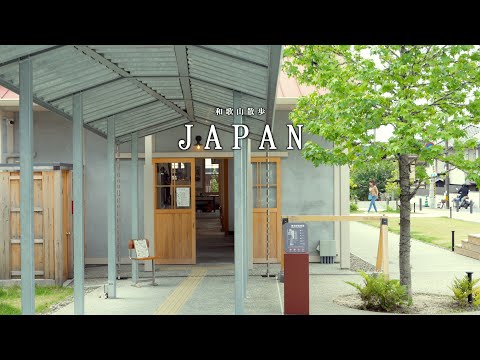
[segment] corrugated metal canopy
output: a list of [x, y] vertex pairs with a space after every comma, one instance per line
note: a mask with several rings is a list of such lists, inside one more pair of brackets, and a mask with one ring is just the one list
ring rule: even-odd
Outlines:
[[[139, 131], [139, 137], [167, 130], [173, 127], [192, 122], [217, 125], [221, 129], [231, 131], [233, 116], [226, 114], [226, 108], [233, 108], [233, 91], [243, 93], [242, 100], [246, 123], [252, 135], [260, 135], [266, 122], [272, 125], [282, 48], [280, 45], [91, 45], [67, 45], [63, 46], [43, 45], [0, 45], [0, 85], [18, 93], [19, 83], [19, 61], [26, 57], [32, 58], [34, 102], [69, 119], [72, 117], [72, 96], [79, 92], [83, 93], [85, 127], [106, 138], [106, 118], [115, 116], [115, 135], [120, 142], [128, 141], [132, 132]], [[216, 114], [217, 107], [223, 109], [223, 115]], [[265, 114], [259, 113], [259, 109], [265, 109]]]

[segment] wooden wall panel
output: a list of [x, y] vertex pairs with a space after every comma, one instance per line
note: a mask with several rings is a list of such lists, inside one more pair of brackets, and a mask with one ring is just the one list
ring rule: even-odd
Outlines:
[[[253, 259], [255, 263], [266, 263], [267, 247], [267, 216], [266, 212], [262, 212], [254, 211], [253, 216], [253, 234], [254, 238], [253, 249]], [[271, 235], [270, 250], [270, 263], [280, 262], [280, 238], [278, 235], [278, 217], [276, 211], [270, 211], [270, 231]]]
[[[55, 279], [57, 284], [61, 285], [68, 276], [69, 252], [68, 240], [70, 241], [66, 234], [62, 234], [62, 229], [71, 229], [71, 171], [52, 171], [34, 172], [33, 192], [34, 212], [34, 262], [35, 274], [36, 278]], [[20, 214], [20, 177], [18, 171], [0, 173], [0, 279], [19, 278], [21, 274]], [[69, 184], [66, 188], [70, 192], [64, 196], [63, 190], [64, 183]], [[61, 180], [63, 172], [65, 179]], [[73, 275], [73, 262], [72, 264], [72, 277]], [[63, 214], [69, 215], [64, 217]]]
[[56, 285], [62, 285], [64, 281], [64, 277], [63, 236], [63, 228], [62, 207], [63, 189], [62, 172], [58, 170], [53, 172], [54, 191], [53, 198], [54, 207], [55, 211], [54, 216], [54, 233], [53, 240], [55, 255], [55, 281]]
[[[11, 241], [10, 248], [10, 273], [17, 272], [21, 271], [20, 230], [20, 211], [10, 211], [10, 237]], [[15, 209], [20, 207], [20, 182], [18, 177], [16, 178], [10, 179], [10, 210]], [[20, 276], [11, 275], [15, 278], [19, 278]], [[14, 243], [12, 242], [16, 240], [19, 242]], [[15, 173], [11, 173], [12, 175]]]
[[10, 279], [10, 244], [11, 234], [10, 227], [10, 172], [1, 172], [0, 175], [0, 279]]
[[43, 231], [45, 267], [45, 279], [54, 279], [55, 272], [54, 271], [55, 262], [54, 257], [54, 245], [53, 241], [54, 223], [54, 217], [53, 196], [54, 192], [53, 173], [45, 171], [42, 174], [42, 178], [43, 214]]
[[63, 200], [62, 210], [63, 244], [64, 248], [63, 251], [64, 271], [63, 273], [64, 279], [73, 278], [73, 254], [72, 231], [72, 214], [71, 210], [72, 198], [72, 171], [62, 170], [63, 191], [63, 195], [62, 202]]

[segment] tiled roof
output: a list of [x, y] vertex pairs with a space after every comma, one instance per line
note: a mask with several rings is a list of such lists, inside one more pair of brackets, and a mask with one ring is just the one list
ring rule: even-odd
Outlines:
[[19, 96], [15, 93], [1, 86], [0, 87], [0, 100], [18, 100], [19, 98]]
[[[296, 98], [307, 95], [315, 91], [315, 87], [311, 86], [302, 85], [298, 83], [296, 79], [292, 77], [287, 77], [289, 76], [282, 71], [281, 70], [277, 87], [277, 93], [276, 98]], [[320, 93], [324, 93], [324, 91], [320, 91]]]

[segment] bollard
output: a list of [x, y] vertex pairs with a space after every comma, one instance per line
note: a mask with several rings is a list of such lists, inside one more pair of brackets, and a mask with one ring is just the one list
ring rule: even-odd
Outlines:
[[455, 240], [455, 233], [454, 235], [455, 231], [453, 230], [450, 232], [452, 233], [451, 236], [451, 251], [454, 252]]
[[419, 211], [422, 211], [422, 201], [420, 197], [419, 202]]
[[449, 207], [450, 213], [450, 218], [452, 218], [452, 207], [451, 206]]
[[460, 201], [456, 201], [456, 211], [459, 212], [460, 208], [460, 207], [459, 204], [460, 206]]
[[416, 211], [416, 203], [414, 203], [414, 207], [413, 208], [415, 214]]
[[473, 303], [472, 290], [473, 292], [472, 285], [472, 278], [473, 272], [466, 272], [467, 274], [470, 285], [470, 290], [468, 296], [468, 303], [471, 304]]
[[473, 214], [473, 201], [470, 201], [470, 207], [469, 205], [470, 209], [470, 213]]

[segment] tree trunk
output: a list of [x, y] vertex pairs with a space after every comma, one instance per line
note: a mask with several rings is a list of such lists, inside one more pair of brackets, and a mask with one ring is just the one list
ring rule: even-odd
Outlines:
[[400, 188], [401, 192], [400, 197], [400, 233], [399, 256], [400, 283], [406, 286], [410, 297], [412, 296], [411, 276], [410, 255], [410, 167], [408, 155], [400, 155], [399, 160]]

